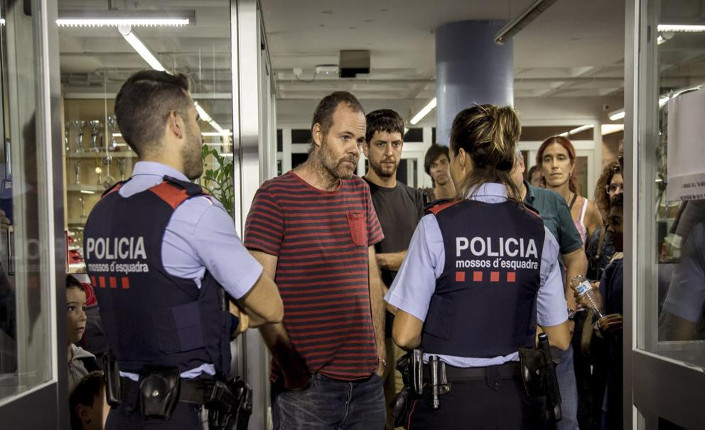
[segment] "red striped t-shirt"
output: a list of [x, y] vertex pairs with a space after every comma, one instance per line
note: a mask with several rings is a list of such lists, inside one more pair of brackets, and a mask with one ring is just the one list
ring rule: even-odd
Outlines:
[[320, 373], [338, 380], [353, 380], [368, 377], [376, 370], [378, 363], [371, 313], [368, 273], [368, 248], [383, 239], [383, 234], [374, 209], [367, 184], [358, 176], [342, 181], [336, 191], [317, 190], [291, 171], [263, 184], [257, 192], [245, 226], [245, 244], [247, 248], [276, 256], [278, 260], [275, 279], [284, 304], [284, 324], [293, 345], [304, 359], [311, 373]]

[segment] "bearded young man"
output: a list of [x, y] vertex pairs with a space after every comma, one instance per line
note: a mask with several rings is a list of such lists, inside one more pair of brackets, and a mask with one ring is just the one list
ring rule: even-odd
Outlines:
[[[373, 203], [384, 233], [384, 239], [375, 245], [377, 264], [381, 271], [382, 279], [386, 290], [390, 287], [401, 264], [416, 226], [423, 215], [424, 198], [422, 192], [397, 181], [396, 175], [401, 160], [403, 145], [404, 121], [396, 111], [381, 108], [366, 115], [367, 125], [366, 140], [363, 146], [363, 152], [369, 163], [369, 168], [364, 178], [369, 185]], [[401, 391], [403, 385], [399, 372], [395, 370], [395, 362], [404, 352], [393, 343], [391, 336], [393, 314], [387, 311], [385, 324], [386, 362], [385, 371], [383, 375], [386, 403], [388, 405], [393, 401], [397, 392]], [[387, 429], [393, 428], [393, 419], [387, 405]]]
[[364, 111], [358, 100], [349, 92], [335, 92], [322, 99], [315, 110], [312, 123], [312, 142], [308, 160], [292, 171], [264, 183], [257, 192], [246, 223], [245, 243], [271, 276], [275, 277], [284, 303], [285, 313], [283, 323], [270, 326], [261, 332], [272, 354], [272, 414], [275, 428], [344, 428], [357, 429], [382, 428], [386, 419], [381, 377], [385, 358], [383, 286], [378, 272], [374, 245], [384, 238], [366, 183], [354, 174], [366, 131]]

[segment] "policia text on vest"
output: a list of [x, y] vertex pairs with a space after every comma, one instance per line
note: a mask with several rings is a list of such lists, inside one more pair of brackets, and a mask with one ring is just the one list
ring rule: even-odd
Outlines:
[[[534, 270], [538, 269], [538, 250], [535, 242], [532, 238], [527, 241], [523, 238], [503, 237], [496, 238], [486, 237], [455, 237], [456, 257], [466, 259], [457, 259], [455, 263], [457, 269], [468, 268], [500, 268], [516, 270], [521, 269], [527, 269]], [[516, 258], [526, 258], [525, 262]], [[470, 259], [471, 255], [477, 259]], [[484, 257], [492, 258], [481, 259]], [[512, 259], [504, 259], [506, 257]]]

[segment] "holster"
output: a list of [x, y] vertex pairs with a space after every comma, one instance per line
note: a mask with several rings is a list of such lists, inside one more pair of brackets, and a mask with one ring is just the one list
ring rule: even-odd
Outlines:
[[102, 367], [104, 371], [105, 385], [105, 391], [107, 403], [112, 407], [118, 407], [121, 402], [121, 387], [119, 371], [117, 360], [112, 350], [108, 350], [102, 357]]
[[421, 395], [423, 390], [423, 350], [416, 349], [399, 358], [396, 364], [396, 369], [401, 373], [404, 386], [400, 392], [396, 395], [390, 406], [394, 420], [394, 426], [406, 428], [413, 404]]
[[208, 410], [209, 430], [246, 430], [252, 410], [252, 391], [251, 386], [239, 378], [227, 383], [220, 381], [216, 381], [208, 399], [206, 401], [205, 406]]
[[538, 335], [539, 340], [537, 349], [519, 348], [522, 381], [527, 395], [534, 398], [545, 397], [546, 403], [547, 416], [550, 421], [555, 422], [560, 421], [562, 417], [561, 403], [562, 402], [555, 369], [555, 363], [552, 357], [551, 351], [547, 336], [544, 332]]
[[148, 369], [140, 375], [138, 383], [139, 389], [139, 399], [140, 409], [143, 417], [148, 420], [153, 419], [159, 419], [168, 420], [173, 412], [179, 400], [180, 382], [181, 381], [179, 368], [175, 367], [171, 368], [156, 368]]

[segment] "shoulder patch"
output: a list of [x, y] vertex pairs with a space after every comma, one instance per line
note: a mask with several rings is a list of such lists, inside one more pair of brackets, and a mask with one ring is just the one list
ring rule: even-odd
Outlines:
[[166, 203], [170, 205], [174, 209], [175, 209], [186, 200], [192, 197], [203, 194], [198, 192], [192, 193], [195, 190], [191, 189], [192, 192], [173, 183], [173, 182], [165, 180], [165, 181], [149, 189], [149, 190]]
[[463, 200], [457, 200], [443, 199], [434, 202], [429, 206], [427, 206], [425, 210], [426, 214], [431, 214], [436, 215], [442, 211], [462, 201]]
[[102, 195], [101, 198], [105, 197], [108, 195], [118, 191], [126, 181], [122, 181], [115, 184], [110, 188], [105, 191]]

